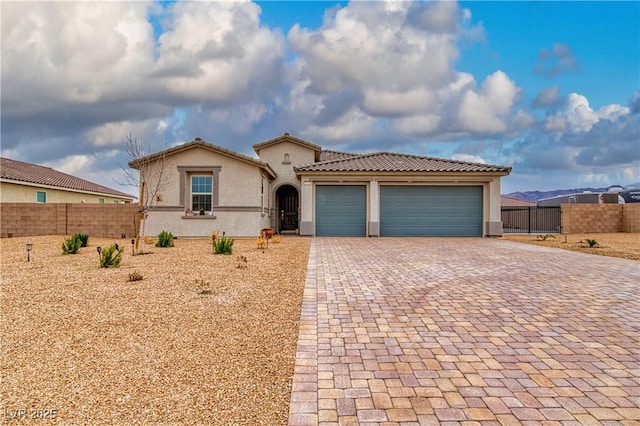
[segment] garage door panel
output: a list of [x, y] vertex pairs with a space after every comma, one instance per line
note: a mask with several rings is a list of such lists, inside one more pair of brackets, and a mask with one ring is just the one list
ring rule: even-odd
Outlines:
[[482, 186], [382, 186], [380, 190], [381, 209], [380, 216], [381, 236], [482, 236]]
[[362, 185], [336, 186], [327, 185], [316, 186], [316, 236], [366, 236], [366, 187]]

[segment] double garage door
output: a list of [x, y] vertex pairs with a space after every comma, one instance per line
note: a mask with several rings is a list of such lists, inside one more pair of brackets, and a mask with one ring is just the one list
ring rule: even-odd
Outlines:
[[[386, 186], [380, 186], [380, 236], [482, 236], [482, 186]], [[316, 186], [316, 236], [366, 236], [367, 207], [366, 186], [362, 185], [352, 186]]]

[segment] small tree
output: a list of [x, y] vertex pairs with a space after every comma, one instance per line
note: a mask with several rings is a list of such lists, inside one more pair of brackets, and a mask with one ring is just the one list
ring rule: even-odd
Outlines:
[[132, 186], [139, 188], [139, 207], [134, 217], [134, 228], [135, 232], [134, 253], [139, 251], [140, 240], [144, 245], [145, 225], [146, 220], [149, 211], [153, 209], [158, 203], [160, 199], [160, 192], [166, 184], [168, 176], [166, 174], [166, 158], [164, 153], [150, 154], [150, 147], [131, 135], [129, 135], [125, 144], [125, 152], [128, 162], [129, 168], [122, 167], [125, 177], [125, 182], [120, 184]]

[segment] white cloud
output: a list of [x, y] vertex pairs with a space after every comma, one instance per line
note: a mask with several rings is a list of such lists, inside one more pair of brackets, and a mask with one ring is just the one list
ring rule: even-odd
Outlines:
[[585, 96], [575, 93], [570, 93], [567, 98], [564, 107], [560, 109], [557, 113], [549, 116], [545, 120], [545, 129], [549, 131], [558, 131], [569, 130], [573, 132], [587, 132], [591, 130], [593, 126], [601, 120], [615, 121], [622, 117], [628, 115], [630, 111], [628, 107], [623, 107], [619, 105], [608, 105], [603, 107], [596, 111], [591, 108], [588, 100]]
[[[514, 111], [521, 91], [504, 72], [499, 71], [487, 77], [479, 90], [472, 75], [456, 71], [454, 66], [459, 54], [458, 45], [463, 34], [473, 33], [479, 38], [477, 29], [469, 25], [470, 11], [461, 9], [457, 3], [444, 1], [424, 3], [406, 2], [352, 2], [325, 20], [321, 28], [314, 30], [294, 26], [288, 34], [289, 42], [301, 57], [294, 65], [293, 81], [304, 81], [304, 87], [292, 83], [296, 107], [304, 106], [298, 99], [311, 97], [315, 100], [306, 111], [299, 109], [294, 112], [297, 117], [308, 117], [311, 126], [318, 125], [320, 117], [323, 125], [344, 127], [343, 112], [357, 110], [379, 124], [377, 128], [387, 128], [402, 134], [394, 133], [396, 137], [423, 137], [448, 139], [476, 133], [487, 134], [508, 133], [531, 125], [534, 119], [523, 111]], [[351, 132], [325, 130], [321, 133], [316, 129], [313, 134], [347, 135]], [[338, 98], [340, 107], [335, 104]]]
[[159, 55], [155, 72], [163, 81], [168, 92], [176, 96], [198, 102], [238, 102], [249, 97], [255, 96], [256, 92], [263, 93], [277, 83], [284, 53], [283, 38], [279, 34], [261, 26], [259, 18], [260, 9], [255, 3], [222, 1], [218, 2], [179, 2], [172, 7], [167, 31], [159, 38]]
[[[428, 33], [424, 27], [436, 24], [430, 23], [419, 26], [420, 22], [407, 25], [408, 13], [411, 3], [355, 2], [337, 11], [333, 19], [326, 20], [322, 28], [312, 31], [295, 26], [290, 31], [288, 37], [292, 46], [301, 56], [304, 66], [301, 70], [310, 83], [309, 90], [320, 95], [327, 95], [347, 89], [363, 93], [365, 110], [372, 114], [404, 114], [409, 109], [423, 109], [433, 107], [429, 92], [451, 80], [453, 75], [453, 62], [458, 56], [455, 27], [448, 30], [446, 25], [440, 24], [440, 32], [436, 34]], [[456, 4], [442, 6], [442, 15], [450, 14], [455, 15], [458, 8]]]
[[519, 95], [519, 90], [503, 71], [497, 71], [485, 79], [480, 90], [468, 90], [463, 94], [458, 116], [458, 121], [462, 128], [472, 132], [485, 133], [500, 133], [508, 130], [508, 121], [512, 108], [516, 102]]
[[454, 160], [479, 163], [486, 164], [486, 161], [481, 157], [476, 155], [462, 154], [453, 154], [451, 158]]

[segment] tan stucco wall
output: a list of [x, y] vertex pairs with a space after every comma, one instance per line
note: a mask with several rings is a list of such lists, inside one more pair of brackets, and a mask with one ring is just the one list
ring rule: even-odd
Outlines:
[[250, 211], [232, 211], [216, 212], [214, 217], [209, 216], [201, 217], [184, 218], [181, 212], [165, 212], [159, 211], [150, 213], [145, 225], [145, 236], [155, 236], [163, 230], [169, 231], [174, 235], [180, 237], [208, 237], [212, 231], [218, 230], [221, 236], [224, 231], [228, 237], [257, 237], [262, 229], [269, 227], [269, 217], [258, 212]]
[[[260, 189], [262, 173], [258, 166], [202, 148], [197, 147], [192, 149], [178, 153], [165, 159], [164, 174], [164, 183], [158, 193], [163, 200], [153, 203], [160, 207], [173, 207], [182, 206], [189, 209], [184, 200], [180, 200], [180, 175], [178, 167], [214, 166], [220, 167], [218, 187], [219, 191], [219, 206], [229, 206], [260, 207]], [[190, 180], [187, 176], [185, 197], [189, 200], [190, 188]], [[154, 163], [153, 167], [158, 168], [161, 163]], [[159, 172], [155, 171], [152, 175], [157, 176]]]
[[23, 184], [16, 184], [8, 182], [0, 182], [0, 202], [7, 203], [36, 203], [36, 192], [41, 191], [46, 192], [46, 203], [99, 203], [100, 198], [104, 199], [104, 204], [112, 204], [118, 202], [123, 202], [126, 200], [105, 195], [104, 196], [83, 192], [68, 191], [56, 189], [51, 187], [46, 187]]
[[[207, 237], [214, 229], [231, 236], [258, 236], [262, 228], [269, 227], [270, 217], [261, 211], [261, 185], [264, 177], [264, 204], [268, 208], [269, 196], [269, 179], [258, 165], [203, 148], [196, 147], [167, 157], [164, 161], [164, 183], [158, 193], [162, 200], [153, 202], [154, 207], [150, 212], [146, 222], [145, 235], [155, 236], [164, 229], [179, 237]], [[185, 217], [185, 211], [190, 208], [190, 174], [186, 174], [184, 196], [182, 200], [180, 196], [180, 187], [181, 183], [179, 167], [219, 167], [218, 182], [213, 185], [218, 188], [218, 205], [213, 207], [213, 214], [202, 217]], [[161, 163], [154, 163], [156, 175]]]
[[[278, 176], [272, 183], [272, 187], [276, 188], [284, 183], [290, 183], [299, 186], [299, 180], [294, 172], [293, 167], [314, 162], [315, 154], [313, 150], [295, 143], [286, 141], [278, 144], [269, 146], [264, 148], [259, 151], [260, 160], [268, 163], [271, 168], [275, 171]], [[289, 154], [290, 164], [284, 164], [285, 154]]]

